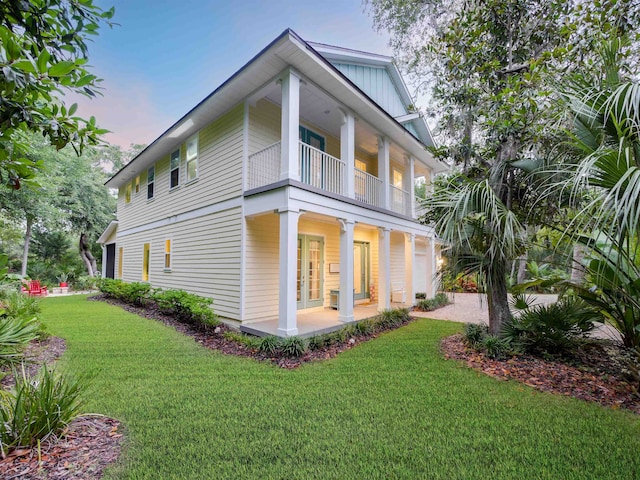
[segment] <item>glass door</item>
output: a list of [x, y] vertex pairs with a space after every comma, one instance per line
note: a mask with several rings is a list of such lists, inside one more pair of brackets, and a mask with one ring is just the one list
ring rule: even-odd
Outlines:
[[355, 241], [353, 246], [354, 250], [354, 299], [359, 300], [369, 298], [369, 242], [359, 242]]
[[320, 237], [316, 237], [305, 235], [299, 235], [298, 239], [297, 278], [297, 308], [300, 309], [323, 306], [323, 284], [324, 254], [324, 240]]

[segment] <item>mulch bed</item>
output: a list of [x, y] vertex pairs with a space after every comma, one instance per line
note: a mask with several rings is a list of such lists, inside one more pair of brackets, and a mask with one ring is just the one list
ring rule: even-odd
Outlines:
[[[101, 479], [104, 467], [116, 461], [120, 453], [123, 437], [118, 430], [120, 422], [112, 418], [96, 415], [86, 415], [75, 418], [60, 436], [52, 436], [41, 442], [40, 447], [14, 449], [6, 458], [0, 460], [0, 476], [3, 480], [20, 479], [56, 480], [61, 479], [75, 480], [80, 479]], [[56, 361], [65, 351], [66, 345], [63, 339], [52, 336], [46, 339], [32, 342], [25, 350], [26, 363], [25, 370], [30, 376], [36, 375], [43, 363], [49, 365]], [[4, 390], [16, 385], [12, 374], [7, 374], [0, 383]]]
[[[224, 333], [237, 330], [224, 324], [214, 327], [195, 326], [182, 323], [176, 320], [171, 316], [162, 313], [155, 304], [150, 303], [144, 307], [137, 307], [109, 297], [103, 294], [99, 294], [88, 298], [91, 300], [102, 301], [120, 307], [125, 310], [143, 317], [160, 321], [165, 324], [173, 327], [179, 332], [192, 337], [199, 343], [205, 347], [219, 351], [225, 354], [251, 358], [261, 361], [268, 361], [281, 368], [290, 369], [296, 368], [303, 364], [314, 361], [331, 359], [343, 351], [348, 350], [361, 343], [377, 337], [380, 333], [376, 333], [364, 335], [353, 335], [344, 341], [340, 342], [314, 350], [307, 351], [303, 356], [292, 358], [281, 355], [268, 355], [241, 343], [230, 340], [224, 337]], [[410, 321], [416, 320], [412, 317]]]
[[528, 355], [521, 355], [502, 360], [490, 359], [484, 354], [466, 346], [460, 334], [444, 338], [441, 342], [441, 349], [446, 358], [464, 361], [470, 367], [498, 379], [513, 379], [541, 391], [564, 395], [597, 403], [615, 409], [625, 408], [640, 415], [640, 397], [621, 374], [623, 368], [616, 357], [615, 350], [620, 347], [609, 341], [601, 341], [590, 343], [570, 358], [548, 360]]

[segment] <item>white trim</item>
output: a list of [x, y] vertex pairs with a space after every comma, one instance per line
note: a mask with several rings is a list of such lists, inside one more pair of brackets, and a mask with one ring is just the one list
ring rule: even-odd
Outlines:
[[242, 197], [237, 197], [235, 198], [204, 207], [193, 210], [169, 217], [136, 227], [125, 230], [117, 234], [118, 238], [147, 231], [172, 224], [201, 217], [207, 215], [239, 207], [242, 205]]
[[99, 244], [105, 244], [107, 239], [111, 236], [114, 231], [117, 231], [118, 224], [118, 220], [112, 220], [107, 227], [98, 239], [97, 242]]

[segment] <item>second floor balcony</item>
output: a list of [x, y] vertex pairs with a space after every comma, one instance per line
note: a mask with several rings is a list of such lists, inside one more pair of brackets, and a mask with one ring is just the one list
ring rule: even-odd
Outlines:
[[[297, 175], [302, 183], [334, 194], [352, 198], [365, 204], [380, 208], [384, 208], [406, 216], [413, 216], [412, 193], [395, 185], [388, 185], [388, 194], [384, 196], [384, 185], [382, 180], [376, 176], [354, 167], [352, 175], [353, 195], [349, 195], [349, 189], [348, 169], [345, 162], [319, 149], [298, 140]], [[281, 142], [276, 142], [250, 155], [248, 159], [248, 172], [246, 189], [250, 190], [276, 183], [281, 179], [282, 164], [281, 166], [282, 151]]]

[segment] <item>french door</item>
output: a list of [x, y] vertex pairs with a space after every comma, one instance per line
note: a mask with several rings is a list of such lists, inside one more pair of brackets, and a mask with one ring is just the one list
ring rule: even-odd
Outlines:
[[297, 308], [302, 309], [321, 306], [323, 305], [323, 281], [324, 259], [324, 240], [320, 237], [305, 235], [298, 235], [297, 262]]
[[359, 300], [369, 298], [369, 258], [370, 244], [367, 242], [363, 242], [355, 241], [353, 246], [354, 252], [354, 299]]

